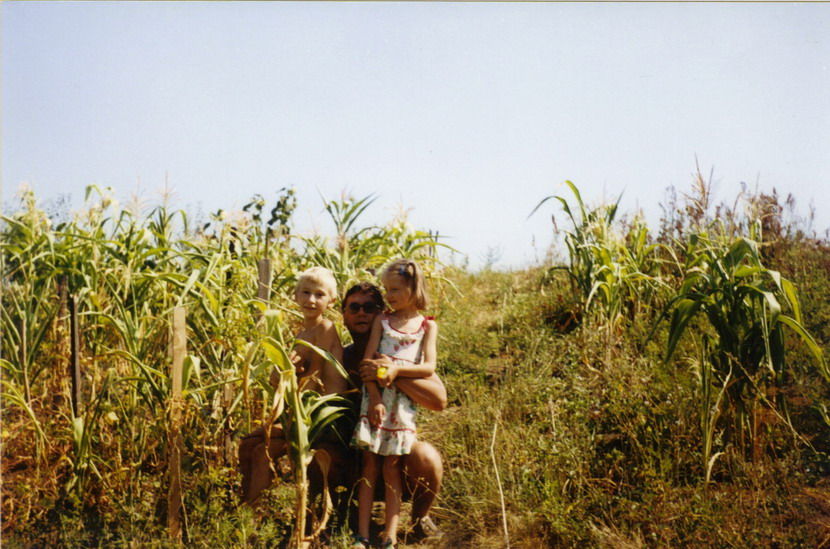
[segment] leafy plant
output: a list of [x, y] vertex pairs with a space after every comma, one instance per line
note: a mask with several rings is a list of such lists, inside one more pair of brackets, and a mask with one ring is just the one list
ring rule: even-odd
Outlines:
[[[346, 400], [337, 394], [321, 395], [313, 391], [302, 389], [307, 379], [299, 383], [286, 346], [273, 337], [265, 337], [261, 344], [268, 358], [279, 373], [279, 384], [274, 396], [272, 419], [278, 417], [283, 426], [289, 453], [293, 465], [294, 481], [297, 491], [294, 532], [292, 536], [292, 547], [308, 547], [324, 528], [331, 505], [327, 487], [323, 490], [324, 504], [324, 517], [310, 537], [306, 535], [306, 523], [309, 486], [307, 474], [308, 468], [315, 458], [320, 463], [323, 479], [327, 478], [330, 459], [324, 450], [316, 450], [312, 446], [325, 430], [347, 411]], [[348, 375], [335, 358], [328, 353], [302, 340], [295, 340], [294, 344], [303, 344], [323, 356], [348, 380]]]
[[556, 195], [545, 198], [533, 209], [532, 215], [547, 201], [552, 198], [560, 202], [570, 221], [571, 229], [563, 231], [569, 259], [568, 266], [553, 266], [549, 272], [563, 271], [568, 274], [574, 292], [580, 301], [583, 311], [588, 312], [595, 303], [606, 330], [608, 349], [613, 344], [625, 311], [635, 312], [650, 303], [657, 289], [664, 286], [659, 277], [659, 267], [661, 262], [657, 255], [660, 245], [649, 242], [647, 225], [638, 217], [629, 227], [627, 237], [623, 237], [614, 225], [620, 198], [613, 204], [600, 206], [592, 209], [586, 207], [576, 186], [571, 181], [564, 181], [574, 196], [577, 208], [573, 208], [565, 197]]
[[[773, 406], [766, 398], [766, 388], [769, 384], [780, 386], [788, 372], [785, 349], [785, 328], [795, 334], [812, 352], [825, 379], [830, 380], [830, 375], [821, 349], [802, 325], [800, 306], [794, 285], [775, 271], [768, 269], [762, 264], [756, 240], [740, 237], [727, 247], [703, 234], [692, 234], [685, 254], [684, 279], [676, 297], [670, 302], [671, 318], [665, 360], [670, 360], [693, 320], [701, 315], [707, 321], [702, 331], [704, 354], [701, 358], [701, 384], [705, 443], [704, 458], [708, 468], [714, 427], [719, 418], [712, 408], [711, 387], [724, 387], [725, 425], [724, 445], [734, 441], [744, 449], [750, 443], [757, 457], [758, 445], [754, 411], [758, 403]], [[783, 313], [782, 303], [788, 306], [792, 316]]]

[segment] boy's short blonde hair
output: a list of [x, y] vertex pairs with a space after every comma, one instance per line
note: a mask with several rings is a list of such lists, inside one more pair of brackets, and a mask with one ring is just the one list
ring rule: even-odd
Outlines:
[[295, 294], [302, 284], [306, 282], [311, 282], [319, 285], [325, 289], [334, 302], [337, 298], [337, 283], [332, 271], [326, 268], [316, 266], [307, 269], [299, 274], [297, 278], [297, 282], [295, 288]]

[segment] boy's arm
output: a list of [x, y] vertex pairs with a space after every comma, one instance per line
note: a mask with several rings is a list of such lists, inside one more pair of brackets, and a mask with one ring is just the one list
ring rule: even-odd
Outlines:
[[[325, 361], [322, 373], [322, 380], [325, 392], [328, 394], [345, 392], [348, 388], [348, 382], [337, 370], [333, 365]], [[327, 323], [324, 330], [320, 347], [332, 354], [337, 361], [342, 365], [343, 357], [343, 348], [338, 334], [336, 328], [333, 323]]]
[[327, 335], [328, 333], [326, 350], [332, 354], [338, 362], [342, 365], [343, 361], [343, 346], [333, 322], [327, 329]]

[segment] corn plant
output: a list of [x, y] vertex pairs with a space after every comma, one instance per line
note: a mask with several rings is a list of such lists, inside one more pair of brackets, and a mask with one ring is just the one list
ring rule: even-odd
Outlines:
[[[34, 444], [18, 436], [19, 445], [35, 448], [34, 466], [39, 474], [62, 462], [51, 493], [23, 494], [35, 501], [65, 497], [85, 503], [105, 485], [119, 508], [140, 509], [153, 495], [148, 488], [166, 455], [166, 409], [171, 388], [168, 319], [173, 306], [188, 308], [188, 349], [182, 386], [185, 405], [182, 418], [185, 448], [192, 449], [183, 474], [187, 476], [203, 468], [227, 471], [231, 437], [239, 420], [247, 418], [247, 430], [260, 410], [264, 419], [276, 410], [287, 430], [298, 488], [298, 520], [305, 520], [307, 501], [306, 467], [314, 459], [324, 468], [326, 454], [310, 449], [322, 431], [344, 411], [340, 399], [305, 391], [285, 367], [285, 350], [294, 344], [290, 335], [297, 311], [290, 303], [295, 274], [313, 262], [331, 268], [341, 284], [372, 275], [370, 270], [401, 254], [423, 259], [427, 271], [437, 263], [434, 252], [438, 240], [399, 221], [386, 226], [359, 228], [359, 220], [373, 198], [326, 203], [325, 208], [334, 219], [340, 246], [331, 247], [325, 238], [300, 238], [290, 234], [290, 217], [295, 205], [292, 191], [282, 189], [268, 219], [265, 200], [257, 195], [241, 212], [219, 213], [192, 232], [187, 215], [164, 204], [147, 211], [119, 207], [108, 191], [89, 186], [83, 210], [54, 228], [30, 191], [23, 192], [19, 212], [4, 216], [0, 244], [2, 255], [2, 396], [16, 429], [32, 435]], [[80, 352], [85, 403], [75, 419], [62, 396], [67, 389], [65, 335], [59, 331], [66, 311], [58, 294], [75, 296], [80, 312]], [[268, 302], [257, 300], [257, 262], [266, 257], [274, 266]], [[276, 394], [260, 382], [277, 363], [285, 383]], [[305, 526], [295, 528], [295, 543], [306, 544]], [[279, 310], [279, 321], [264, 313], [266, 309]], [[47, 421], [56, 415], [68, 418], [66, 422]], [[58, 448], [69, 450], [56, 457]]]
[[90, 475], [94, 475], [99, 481], [103, 479], [100, 466], [106, 464], [100, 455], [96, 453], [93, 445], [96, 431], [101, 431], [103, 423], [101, 417], [110, 388], [118, 381], [112, 370], [110, 370], [100, 391], [83, 413], [75, 417], [67, 418], [71, 424], [73, 446], [74, 454], [61, 457], [70, 464], [72, 473], [64, 489], [71, 494], [76, 504], [81, 501]]
[[[812, 352], [825, 379], [830, 381], [830, 375], [820, 347], [802, 325], [800, 307], [795, 287], [777, 272], [766, 268], [761, 262], [757, 241], [740, 236], [727, 246], [702, 234], [692, 234], [689, 240], [685, 255], [684, 278], [676, 297], [670, 302], [671, 320], [666, 351], [666, 362], [672, 358], [681, 339], [696, 318], [702, 316], [705, 320], [700, 334], [705, 352], [700, 361], [702, 373], [699, 377], [704, 409], [704, 459], [708, 471], [712, 448], [711, 441], [720, 410], [712, 411], [712, 387], [724, 387], [724, 444], [735, 443], [746, 450], [747, 443], [753, 445], [753, 455], [758, 454], [754, 411], [759, 402], [772, 406], [765, 396], [768, 384], [781, 385], [788, 370], [785, 351], [785, 328], [795, 334]], [[782, 303], [788, 307], [792, 316], [784, 313]]]
[[569, 259], [568, 266], [553, 266], [549, 272], [564, 271], [569, 277], [574, 292], [584, 312], [589, 312], [594, 304], [606, 329], [608, 348], [613, 343], [625, 310], [635, 311], [642, 306], [644, 300], [650, 301], [657, 288], [663, 285], [658, 275], [660, 261], [657, 255], [660, 245], [649, 243], [647, 226], [638, 218], [634, 220], [625, 239], [620, 235], [614, 224], [620, 198], [613, 204], [600, 206], [592, 209], [586, 207], [576, 186], [571, 181], [565, 181], [575, 198], [577, 208], [572, 208], [567, 199], [556, 195], [545, 198], [534, 209], [531, 215], [552, 197], [560, 202], [571, 223], [571, 229], [563, 231]]
[[48, 363], [37, 360], [40, 348], [47, 340], [49, 330], [58, 313], [58, 302], [47, 297], [55, 294], [56, 285], [54, 277], [56, 258], [55, 243], [50, 221], [43, 211], [37, 208], [32, 190], [24, 190], [21, 196], [23, 210], [14, 216], [1, 216], [6, 225], [0, 245], [3, 256], [3, 303], [0, 329], [4, 335], [1, 355], [5, 357], [3, 375], [15, 380], [23, 387], [23, 400], [27, 406], [31, 405], [31, 387]]
[[[273, 334], [263, 338], [260, 344], [268, 359], [266, 371], [275, 366], [279, 374], [279, 382], [273, 401], [271, 419], [279, 419], [283, 427], [289, 454], [293, 465], [294, 481], [297, 492], [295, 512], [295, 525], [291, 543], [292, 548], [309, 547], [312, 541], [324, 528], [331, 504], [327, 487], [323, 489], [324, 507], [324, 517], [310, 536], [306, 536], [306, 527], [309, 485], [307, 471], [313, 460], [317, 460], [321, 468], [323, 478], [327, 479], [329, 459], [324, 450], [317, 450], [312, 447], [326, 429], [344, 414], [348, 408], [346, 399], [336, 394], [323, 395], [302, 388], [307, 380], [299, 381], [280, 330], [274, 324], [275, 315], [271, 312], [268, 331]], [[293, 344], [305, 345], [322, 356], [348, 380], [348, 374], [332, 355], [303, 340], [294, 340]], [[261, 380], [262, 387], [269, 386]]]
[[295, 189], [285, 187], [278, 190], [278, 198], [276, 203], [270, 211], [270, 216], [267, 221], [263, 223], [263, 211], [266, 206], [266, 201], [262, 195], [254, 195], [249, 203], [244, 206], [242, 211], [250, 213], [253, 232], [252, 238], [255, 248], [255, 254], [260, 257], [268, 256], [271, 239], [275, 238], [279, 247], [279, 241], [290, 233], [289, 222], [292, 214], [296, 207]]
[[[1, 380], [0, 385], [4, 389], [0, 397], [5, 402], [9, 402], [14, 404], [21, 408], [28, 417], [35, 431], [35, 444], [36, 458], [39, 463], [46, 451], [46, 445], [48, 440], [41, 423], [31, 405], [27, 402], [26, 398], [15, 384], [6, 380]], [[0, 358], [0, 365], [5, 369], [11, 370], [13, 366], [7, 361]]]
[[298, 259], [297, 272], [311, 265], [318, 265], [331, 269], [340, 285], [345, 286], [358, 280], [371, 279], [375, 271], [393, 259], [403, 257], [418, 260], [428, 275], [435, 271], [438, 264], [435, 250], [439, 247], [452, 249], [428, 232], [413, 229], [401, 217], [382, 227], [370, 226], [357, 229], [357, 220], [376, 199], [370, 195], [361, 199], [345, 196], [339, 201], [324, 201], [324, 209], [329, 214], [337, 233], [334, 247], [325, 237], [317, 236], [302, 238], [303, 252]]
[[551, 270], [563, 270], [568, 274], [575, 293], [579, 295], [583, 304], [587, 302], [596, 282], [595, 254], [591, 246], [597, 242], [597, 236], [601, 236], [607, 228], [611, 226], [617, 211], [617, 204], [602, 208], [587, 209], [575, 184], [570, 181], [564, 181], [573, 193], [578, 209], [579, 217], [577, 218], [569, 203], [564, 197], [556, 195], [549, 196], [541, 200], [530, 214], [531, 216], [546, 202], [551, 199], [557, 199], [571, 222], [572, 229], [564, 231], [566, 248], [568, 249], [569, 263], [567, 267], [556, 266]]

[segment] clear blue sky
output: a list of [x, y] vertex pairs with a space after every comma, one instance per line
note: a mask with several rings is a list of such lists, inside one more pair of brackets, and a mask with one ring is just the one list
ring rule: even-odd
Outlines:
[[574, 180], [588, 203], [623, 195], [623, 210], [643, 209], [655, 229], [666, 186], [688, 191], [696, 155], [705, 173], [713, 168], [719, 199], [732, 201], [743, 183], [794, 194], [803, 214], [813, 202], [820, 232], [830, 225], [830, 4], [624, 3], [460, 3], [2, 2], [2, 175], [4, 204], [9, 204], [21, 182], [29, 182], [44, 201], [68, 192], [80, 208], [85, 185], [112, 186], [123, 200], [140, 187], [145, 198], [153, 201], [167, 174], [180, 206], [206, 210], [240, 207], [256, 192], [272, 200], [278, 187], [297, 186], [300, 205], [295, 224], [299, 231], [328, 230], [318, 192], [335, 199], [344, 188], [356, 196], [379, 195], [365, 222], [385, 222], [403, 203], [413, 225], [453, 237], [450, 242], [479, 265], [490, 248], [500, 251], [502, 266], [521, 266], [542, 257], [551, 239], [550, 214], [557, 211], [554, 202], [528, 220], [527, 215], [542, 198], [564, 190], [562, 180]]

